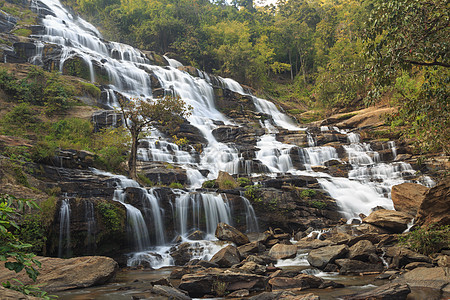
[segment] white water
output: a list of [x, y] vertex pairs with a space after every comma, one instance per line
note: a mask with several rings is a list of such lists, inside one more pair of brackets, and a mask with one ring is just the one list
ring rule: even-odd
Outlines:
[[88, 249], [88, 252], [91, 254], [94, 249], [92, 249], [95, 244], [95, 235], [96, 223], [95, 216], [94, 203], [88, 200], [84, 202], [85, 215], [85, 219], [87, 224], [87, 236], [86, 240]]
[[58, 257], [69, 257], [71, 249], [70, 243], [71, 245], [70, 226], [70, 202], [68, 198], [62, 200], [61, 204], [59, 218], [60, 216], [59, 237]]

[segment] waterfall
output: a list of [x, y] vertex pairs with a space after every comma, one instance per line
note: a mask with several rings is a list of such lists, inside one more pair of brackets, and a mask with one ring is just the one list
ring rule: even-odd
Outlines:
[[246, 228], [247, 228], [246, 232], [248, 233], [252, 233], [259, 232], [259, 227], [256, 214], [253, 207], [248, 199], [241, 194], [241, 198], [243, 202], [245, 208], [246, 214]]
[[94, 207], [94, 203], [88, 200], [84, 202], [85, 218], [85, 219], [87, 226], [87, 233], [86, 242], [88, 250], [89, 253], [93, 253], [95, 249], [95, 236], [96, 224]]
[[71, 253], [71, 249], [70, 226], [70, 202], [68, 198], [62, 200], [61, 204], [59, 218], [60, 216], [59, 237], [58, 257], [70, 257]]

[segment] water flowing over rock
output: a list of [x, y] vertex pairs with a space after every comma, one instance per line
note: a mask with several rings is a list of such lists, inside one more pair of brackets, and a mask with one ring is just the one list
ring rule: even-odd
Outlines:
[[328, 263], [333, 263], [337, 259], [345, 256], [348, 252], [348, 245], [336, 245], [334, 246], [329, 246], [317, 249], [311, 250], [309, 254], [307, 259], [310, 265], [316, 267], [320, 269], [324, 269]]

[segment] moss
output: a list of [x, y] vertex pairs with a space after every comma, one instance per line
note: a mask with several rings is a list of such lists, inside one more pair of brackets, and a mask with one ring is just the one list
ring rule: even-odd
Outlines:
[[21, 28], [14, 30], [13, 33], [19, 36], [27, 37], [31, 35], [32, 33], [33, 32], [29, 29], [24, 28]]
[[302, 110], [298, 109], [292, 109], [288, 110], [288, 113], [293, 114], [299, 114], [303, 112]]
[[97, 205], [97, 207], [98, 211], [101, 217], [101, 221], [108, 230], [113, 232], [118, 231], [120, 231], [123, 226], [124, 225], [120, 215], [119, 211], [116, 206], [115, 207], [112, 203], [106, 202], [102, 202]]
[[88, 94], [95, 98], [100, 98], [101, 92], [101, 91], [98, 87], [93, 84], [84, 82], [80, 82], [81, 86], [83, 91]]
[[149, 179], [149, 178], [144, 175], [146, 174], [139, 173], [141, 174], [137, 174], [138, 179], [139, 183], [145, 186], [154, 186], [155, 184], [154, 182]]
[[50, 225], [53, 221], [56, 210], [57, 197], [55, 196], [51, 196], [46, 199], [48, 200], [43, 201], [40, 206], [41, 207], [41, 211], [42, 225], [46, 227]]
[[180, 183], [176, 182], [172, 182], [169, 186], [170, 188], [175, 189], [182, 189], [183, 187], [184, 186]]
[[63, 67], [63, 74], [82, 78], [86, 80], [90, 80], [91, 79], [89, 67], [83, 59], [78, 57], [73, 57], [75, 58], [68, 59], [64, 62]]

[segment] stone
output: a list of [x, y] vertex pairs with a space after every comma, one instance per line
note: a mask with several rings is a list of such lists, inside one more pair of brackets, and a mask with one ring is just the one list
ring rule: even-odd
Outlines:
[[324, 240], [324, 241], [316, 239], [314, 240], [301, 240], [296, 243], [297, 248], [300, 249], [315, 249], [328, 246], [335, 244], [334, 243], [328, 240]]
[[215, 254], [211, 259], [210, 262], [216, 264], [220, 267], [224, 268], [228, 268], [236, 264], [240, 263], [240, 255], [236, 247], [232, 246], [233, 245], [228, 245]]
[[272, 287], [272, 291], [285, 290], [283, 289], [296, 290], [301, 290], [310, 288], [310, 287], [306, 281], [299, 279], [295, 278], [283, 277], [274, 277], [269, 280], [269, 283]]
[[383, 210], [378, 210], [373, 212], [367, 217], [363, 219], [363, 222], [380, 227], [389, 231], [393, 233], [402, 233], [407, 227], [412, 218], [412, 216], [406, 213], [389, 210], [381, 209]]
[[407, 296], [411, 291], [410, 287], [406, 284], [393, 284], [389, 283], [381, 286], [375, 289], [355, 295], [344, 297], [345, 300], [368, 300], [366, 299], [375, 300], [406, 300]]
[[[265, 291], [267, 283], [267, 279], [263, 276], [251, 274], [237, 273], [228, 271], [226, 272], [220, 272], [212, 271], [211, 273], [201, 274], [189, 274], [182, 276], [179, 288], [188, 292], [190, 297], [202, 297], [205, 295], [218, 295], [218, 292], [233, 292], [239, 290], [245, 289], [252, 293], [253, 292], [258, 292]], [[219, 286], [221, 291], [217, 291]]]
[[362, 223], [357, 227], [359, 231], [363, 232], [365, 234], [388, 234], [389, 232], [388, 230], [381, 228], [380, 227], [365, 223]]
[[250, 242], [247, 236], [235, 228], [225, 223], [219, 223], [216, 229], [215, 236], [220, 240], [232, 242], [239, 246], [245, 245], [246, 244]]
[[187, 236], [187, 239], [190, 240], [202, 240], [203, 238], [203, 232], [199, 230], [197, 230], [193, 232]]
[[266, 248], [265, 247], [261, 242], [256, 241], [238, 247], [238, 250], [241, 256], [242, 257], [246, 257], [251, 254], [256, 254], [264, 252]]
[[295, 258], [297, 254], [297, 247], [296, 245], [292, 245], [276, 244], [270, 249], [269, 254], [272, 257], [276, 259], [282, 259]]
[[228, 173], [223, 171], [219, 171], [219, 174], [216, 180], [216, 184], [220, 187], [218, 188], [222, 190], [227, 190], [234, 189], [238, 187], [239, 187], [239, 183]]
[[40, 274], [35, 283], [26, 275], [24, 271], [16, 273], [7, 269], [2, 266], [0, 268], [0, 283], [15, 278], [26, 284], [37, 284], [42, 285], [42, 289], [48, 292], [55, 292], [78, 288], [84, 288], [92, 286], [104, 284], [113, 279], [118, 269], [118, 264], [111, 258], [99, 256], [87, 256], [67, 259], [44, 257], [35, 257], [41, 262], [42, 266], [39, 270]]
[[261, 265], [272, 265], [276, 263], [277, 261], [277, 260], [268, 255], [260, 255], [256, 256], [254, 255], [250, 255], [243, 261], [245, 262], [249, 261], [254, 262]]
[[384, 267], [382, 263], [374, 264], [363, 262], [358, 260], [346, 259], [337, 259], [335, 262], [339, 267], [340, 265], [339, 274], [343, 275], [352, 274], [366, 274], [381, 273], [384, 269]]
[[361, 240], [349, 248], [349, 258], [351, 259], [363, 261], [367, 261], [368, 260], [370, 255], [372, 255], [376, 253], [376, 249], [375, 247], [370, 241], [366, 240]]
[[333, 246], [329, 246], [317, 249], [312, 249], [308, 255], [307, 259], [310, 265], [320, 269], [324, 269], [328, 263], [333, 263], [337, 259], [343, 257], [347, 254], [349, 249], [347, 245], [337, 245]]
[[392, 258], [392, 261], [389, 268], [401, 268], [412, 262], [421, 262], [430, 263], [432, 262], [429, 257], [413, 251], [409, 249], [401, 247], [394, 246], [392, 247], [387, 247], [383, 248], [384, 256]]
[[229, 298], [241, 298], [249, 296], [250, 292], [248, 290], [244, 289], [240, 290], [233, 292], [226, 296]]
[[180, 266], [184, 265], [190, 261], [192, 257], [192, 252], [193, 250], [190, 243], [184, 243], [181, 244], [176, 247], [171, 248], [170, 253], [174, 261], [175, 265], [180, 265]]
[[267, 267], [263, 265], [258, 264], [254, 262], [245, 262], [242, 266], [238, 268], [238, 270], [248, 274], [255, 274], [262, 275], [266, 273]]
[[152, 287], [152, 292], [159, 295], [162, 295], [174, 300], [187, 300], [191, 299], [191, 298], [180, 291], [179, 290], [172, 287], [161, 285], [156, 285]]
[[450, 284], [450, 277], [448, 273], [443, 267], [428, 268], [426, 267], [418, 267], [398, 277], [394, 282], [400, 284], [407, 284], [411, 287], [424, 287], [439, 290], [443, 289]]
[[434, 224], [439, 225], [450, 225], [450, 207], [449, 202], [450, 196], [450, 177], [446, 177], [437, 185], [429, 190], [425, 195], [425, 197], [420, 206], [418, 212], [416, 216], [416, 224], [421, 226]]
[[434, 265], [429, 263], [423, 262], [414, 262], [407, 264], [404, 268], [409, 271], [419, 267], [432, 268], [433, 266]]
[[393, 186], [391, 192], [391, 197], [396, 211], [403, 212], [407, 213], [413, 216], [415, 216], [422, 202], [425, 197], [425, 193], [430, 189], [420, 184], [406, 182], [398, 185]]

